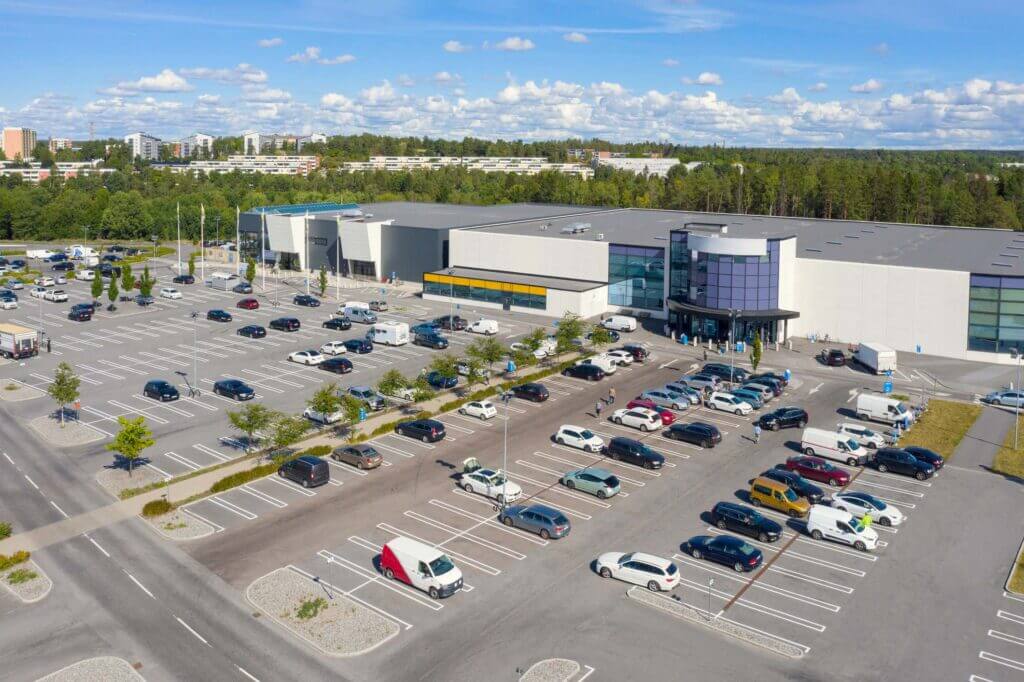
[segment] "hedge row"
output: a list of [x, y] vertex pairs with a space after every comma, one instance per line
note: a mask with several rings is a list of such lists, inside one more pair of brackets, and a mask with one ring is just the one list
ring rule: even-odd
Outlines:
[[275, 458], [275, 461], [227, 476], [215, 482], [210, 489], [210, 493], [219, 493], [234, 488], [275, 473], [282, 464], [305, 455], [320, 457], [330, 454], [332, 448], [327, 445], [319, 445], [283, 457]]
[[22, 550], [16, 552], [10, 556], [0, 555], [0, 571], [3, 571], [26, 561], [30, 558], [30, 552]]

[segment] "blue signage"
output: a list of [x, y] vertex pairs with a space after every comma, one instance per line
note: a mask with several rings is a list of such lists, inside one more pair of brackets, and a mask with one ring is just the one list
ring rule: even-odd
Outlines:
[[682, 334], [679, 338], [679, 343], [683, 345], [688, 345], [689, 340], [688, 335], [684, 334]]
[[885, 370], [884, 374], [888, 377], [892, 377], [893, 373], [892, 370]]
[[787, 382], [791, 380], [792, 376], [791, 370], [787, 369], [785, 369], [783, 375], [784, 377]]
[[922, 347], [919, 343], [917, 346], [916, 344], [916, 351], [918, 354], [922, 353]]
[[509, 360], [507, 364], [507, 372], [509, 373], [513, 373], [517, 370], [516, 365], [512, 360]]
[[893, 384], [890, 380], [883, 383], [883, 393], [887, 394], [892, 393], [893, 388]]
[[367, 418], [367, 413], [365, 408], [360, 408], [359, 415], [359, 421], [361, 422], [366, 420]]

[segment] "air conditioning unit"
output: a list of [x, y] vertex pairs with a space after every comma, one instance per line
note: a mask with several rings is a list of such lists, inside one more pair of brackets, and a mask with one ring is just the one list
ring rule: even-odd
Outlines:
[[603, 240], [604, 239], [604, 235], [603, 233], [599, 233], [596, 235], [596, 239], [599, 241]]

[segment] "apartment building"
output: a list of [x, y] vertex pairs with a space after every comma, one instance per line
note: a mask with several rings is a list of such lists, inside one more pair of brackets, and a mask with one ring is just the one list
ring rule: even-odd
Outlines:
[[502, 172], [534, 175], [544, 171], [553, 171], [575, 175], [588, 179], [593, 177], [593, 169], [586, 166], [572, 163], [551, 163], [544, 157], [456, 157], [434, 156], [373, 156], [366, 162], [349, 162], [341, 164], [342, 170], [355, 171], [400, 171], [420, 169], [436, 170], [441, 168], [459, 166], [472, 170], [480, 170], [486, 172]]
[[18, 159], [25, 160], [32, 158], [33, 151], [37, 142], [37, 132], [29, 128], [11, 127], [4, 127], [0, 136], [0, 145], [7, 159], [12, 160]]
[[132, 158], [150, 161], [157, 161], [160, 157], [161, 140], [155, 137], [142, 132], [136, 132], [125, 137], [123, 142], [130, 147]]

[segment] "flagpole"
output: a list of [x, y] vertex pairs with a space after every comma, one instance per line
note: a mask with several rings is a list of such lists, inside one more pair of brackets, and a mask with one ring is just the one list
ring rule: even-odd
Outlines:
[[203, 204], [201, 204], [201, 228], [200, 245], [202, 258], [201, 263], [201, 278], [205, 283], [205, 241], [204, 237], [205, 219], [205, 208]]
[[241, 262], [240, 239], [240, 207], [236, 204], [236, 241], [235, 245], [236, 251], [236, 275], [241, 276]]
[[262, 278], [262, 288], [265, 294], [266, 290], [266, 284], [265, 277], [266, 273], [265, 252], [266, 212], [261, 210], [261, 241], [260, 258]]
[[306, 272], [306, 294], [309, 295], [310, 291], [310, 277], [311, 271], [308, 256], [309, 258], [308, 241], [308, 226], [309, 214], [307, 209], [305, 216], [304, 223], [304, 249], [305, 253], [304, 258], [304, 268]]
[[177, 272], [180, 275], [182, 271], [181, 256], [180, 222], [180, 202], [178, 202], [176, 206], [177, 228], [177, 259], [178, 263]]

